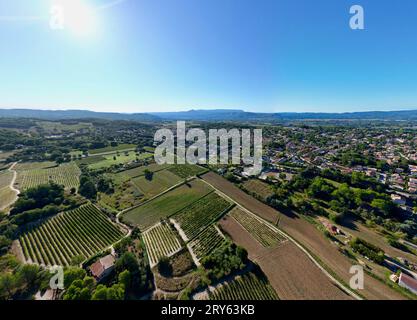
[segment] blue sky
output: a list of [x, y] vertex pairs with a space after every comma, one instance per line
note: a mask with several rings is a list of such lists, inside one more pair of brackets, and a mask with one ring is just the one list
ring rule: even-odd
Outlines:
[[[231, 108], [262, 112], [335, 112], [377, 110], [417, 109], [417, 2], [413, 0], [314, 0], [133, 0], [117, 1], [111, 6], [114, 0], [77, 0], [88, 6], [96, 22], [94, 30], [87, 35], [75, 34], [70, 27], [83, 27], [83, 22], [74, 21], [63, 30], [52, 30], [49, 25], [50, 2], [66, 0], [0, 0], [0, 108], [16, 107], [48, 109], [66, 109], [70, 108], [124, 112], [170, 111], [196, 109]], [[365, 12], [365, 31], [351, 30], [349, 26], [349, 7], [355, 4], [363, 5]]]

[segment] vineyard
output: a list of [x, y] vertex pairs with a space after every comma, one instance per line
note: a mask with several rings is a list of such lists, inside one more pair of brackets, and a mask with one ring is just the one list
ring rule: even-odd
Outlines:
[[161, 257], [170, 257], [181, 249], [181, 245], [175, 233], [167, 223], [160, 223], [155, 226], [149, 229], [143, 233], [143, 238], [148, 254], [150, 262], [151, 267], [155, 266], [158, 262]]
[[207, 171], [207, 170], [203, 168], [196, 165], [186, 164], [182, 165], [174, 165], [167, 169], [176, 175], [182, 178], [187, 178], [201, 174]]
[[79, 256], [86, 258], [90, 257], [121, 239], [123, 234], [115, 225], [110, 222], [106, 216], [93, 205], [89, 204], [70, 211], [61, 213], [21, 236], [19, 240], [25, 257], [29, 261], [45, 265], [69, 265], [74, 257]]
[[223, 285], [214, 291], [209, 294], [210, 300], [278, 300], [278, 297], [273, 288], [270, 286], [265, 277], [259, 276], [253, 273], [250, 273], [240, 276], [239, 276], [232, 281]]
[[165, 219], [193, 203], [213, 190], [206, 184], [198, 180], [194, 180], [178, 187], [140, 206], [126, 212], [122, 215], [122, 220], [129, 224], [139, 226], [140, 230], [145, 230], [155, 224], [161, 219]]
[[18, 169], [18, 173], [16, 182], [15, 187], [23, 191], [29, 188], [35, 187], [43, 184], [47, 184], [50, 180], [60, 185], [64, 185], [66, 189], [74, 188], [78, 188], [79, 184], [79, 177], [81, 173], [79, 167], [74, 163], [70, 163], [68, 164], [64, 164], [57, 166], [46, 168], [41, 168], [22, 170]]
[[226, 241], [225, 237], [221, 234], [218, 229], [213, 226], [209, 226], [195, 238], [189, 244], [189, 246], [196, 256], [198, 260], [209, 254], [214, 250], [222, 245]]
[[285, 240], [285, 237], [257, 217], [253, 215], [238, 208], [236, 208], [230, 212], [230, 216], [231, 216], [245, 229], [264, 247], [272, 247]]
[[208, 225], [218, 219], [224, 211], [232, 205], [229, 202], [215, 193], [212, 193], [207, 196], [193, 203], [176, 214], [173, 219], [178, 222], [188, 239], [192, 239]]

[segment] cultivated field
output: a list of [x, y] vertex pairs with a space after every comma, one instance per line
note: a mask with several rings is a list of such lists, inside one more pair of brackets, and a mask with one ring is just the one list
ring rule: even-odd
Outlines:
[[200, 167], [196, 165], [185, 164], [183, 165], [173, 165], [167, 170], [169, 170], [176, 175], [182, 178], [187, 178], [201, 174], [207, 171], [207, 169]]
[[232, 205], [231, 203], [215, 193], [211, 193], [205, 197], [184, 208], [172, 217], [178, 223], [188, 239], [192, 239], [207, 226], [219, 219], [222, 214]]
[[209, 226], [203, 231], [194, 238], [189, 244], [189, 246], [199, 261], [200, 259], [209, 254], [214, 250], [219, 247], [225, 242], [227, 241], [223, 234], [214, 226]]
[[139, 228], [143, 230], [155, 224], [161, 219], [165, 219], [204, 196], [213, 191], [209, 186], [202, 182], [197, 180], [193, 180], [174, 189], [146, 203], [123, 214], [122, 219], [128, 223], [139, 226]]
[[15, 185], [16, 188], [24, 191], [24, 190], [44, 184], [47, 184], [50, 180], [60, 185], [64, 185], [66, 189], [74, 188], [78, 188], [79, 184], [79, 177], [81, 173], [79, 168], [73, 163], [69, 163], [53, 167], [46, 168], [22, 170], [23, 169], [17, 169], [17, 177]]
[[22, 235], [19, 240], [25, 257], [28, 261], [45, 265], [69, 265], [75, 256], [82, 256], [86, 258], [90, 257], [121, 239], [123, 235], [122, 231], [112, 223], [108, 219], [105, 215], [94, 206], [90, 204], [71, 211], [61, 213]]
[[106, 153], [119, 152], [135, 150], [137, 146], [134, 144], [120, 144], [114, 147], [110, 146], [102, 148], [96, 149], [92, 149], [88, 150], [88, 153], [91, 155]]
[[15, 165], [14, 169], [18, 171], [23, 171], [37, 169], [44, 169], [54, 167], [57, 165], [55, 162], [45, 161], [43, 162], [20, 162]]
[[170, 167], [170, 165], [166, 164], [162, 165], [154, 164], [149, 164], [151, 165], [143, 166], [142, 166], [124, 171], [118, 174], [124, 175], [130, 178], [134, 178], [145, 175], [144, 174], [145, 170], [148, 170], [152, 172], [157, 172], [165, 169]]
[[210, 184], [224, 193], [245, 208], [266, 220], [274, 224], [276, 224], [280, 216], [279, 212], [268, 206], [264, 204], [258, 200], [247, 194], [243, 191], [222, 177], [212, 172], [203, 175], [202, 178]]
[[0, 171], [0, 189], [4, 188], [5, 187], [9, 187], [10, 184], [12, 180], [13, 176], [13, 172], [6, 170], [2, 170], [4, 171]]
[[150, 198], [157, 195], [175, 185], [179, 183], [182, 179], [174, 174], [167, 170], [161, 170], [163, 171], [154, 172], [151, 179], [148, 179], [143, 175], [132, 179], [132, 181], [139, 190], [144, 195], [148, 198]]
[[230, 236], [235, 243], [245, 248], [248, 252], [250, 259], [259, 265], [280, 298], [286, 300], [310, 299], [329, 300], [349, 299], [350, 297], [334, 285], [314, 263], [298, 248], [291, 241], [286, 241], [273, 248], [265, 248], [257, 241], [233, 218], [226, 216], [220, 223], [221, 228]]
[[256, 239], [262, 246], [267, 247], [271, 247], [275, 246], [281, 242], [287, 240], [279, 232], [271, 227], [266, 223], [260, 219], [256, 216], [245, 211], [239, 208], [235, 208], [228, 214], [232, 217]]
[[274, 290], [265, 278], [259, 276], [253, 273], [249, 273], [237, 277], [233, 280], [220, 286], [219, 288], [216, 288], [214, 292], [210, 292], [209, 297], [210, 300], [278, 300], [278, 297]]
[[272, 190], [270, 185], [257, 179], [252, 179], [243, 183], [243, 188], [251, 194], [253, 194], [262, 199], [265, 200], [267, 199], [274, 194]]
[[167, 223], [163, 222], [164, 223], [159, 223], [153, 227], [152, 227], [143, 233], [143, 240], [147, 249], [148, 254], [151, 268], [156, 265], [161, 257], [169, 257], [173, 255], [181, 250], [181, 244], [178, 238], [175, 233]]
[[93, 170], [107, 168], [113, 165], [123, 165], [131, 162], [137, 160], [141, 160], [153, 157], [153, 154], [149, 153], [142, 153], [138, 155], [133, 151], [125, 151], [127, 152], [122, 152], [118, 154], [114, 153], [115, 154], [107, 154], [99, 157], [105, 160], [100, 160], [100, 161], [89, 164], [88, 167]]

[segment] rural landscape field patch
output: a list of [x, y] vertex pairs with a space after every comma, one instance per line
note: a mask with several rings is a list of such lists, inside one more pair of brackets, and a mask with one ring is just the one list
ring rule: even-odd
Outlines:
[[86, 258], [90, 257], [121, 239], [123, 233], [120, 229], [110, 222], [106, 216], [93, 205], [88, 204], [71, 211], [64, 212], [50, 219], [26, 233], [22, 235], [19, 239], [26, 260], [36, 263], [46, 265], [70, 265], [73, 258], [79, 256]]
[[253, 273], [248, 273], [237, 277], [230, 282], [226, 283], [222, 285], [213, 292], [212, 291], [209, 295], [210, 300], [278, 300], [278, 297], [271, 285], [270, 286], [266, 278], [259, 276]]
[[17, 179], [15, 185], [16, 188], [20, 190], [24, 190], [35, 187], [40, 185], [49, 183], [51, 181], [55, 182], [56, 184], [63, 185], [66, 189], [75, 188], [77, 189], [79, 185], [79, 177], [81, 172], [77, 165], [71, 162], [66, 164], [56, 165], [49, 167], [43, 167], [42, 165], [36, 166], [31, 167], [30, 165], [26, 166], [18, 166], [16, 170], [17, 170]]
[[220, 215], [225, 212], [226, 209], [230, 208], [232, 204], [214, 192], [186, 207], [173, 216], [172, 218], [179, 223], [181, 228], [184, 232], [188, 239], [192, 239], [209, 224], [220, 218]]
[[188, 244], [190, 249], [191, 249], [199, 261], [206, 256], [219, 247], [227, 240], [223, 234], [220, 233], [222, 232], [212, 225], [211, 225], [199, 234]]
[[122, 219], [131, 224], [139, 226], [139, 228], [143, 230], [151, 226], [156, 223], [161, 219], [165, 219], [204, 196], [213, 191], [207, 184], [197, 180], [193, 180], [174, 189], [146, 203], [123, 214]]
[[260, 219], [254, 215], [247, 212], [239, 208], [234, 208], [229, 214], [240, 224], [260, 243], [265, 247], [271, 247], [276, 245], [281, 242], [287, 239], [282, 235], [275, 229], [270, 226], [265, 222]]
[[148, 254], [151, 266], [152, 267], [156, 265], [161, 257], [170, 257], [181, 249], [181, 244], [178, 238], [175, 233], [167, 223], [163, 222], [156, 225], [143, 233], [143, 240], [147, 249]]

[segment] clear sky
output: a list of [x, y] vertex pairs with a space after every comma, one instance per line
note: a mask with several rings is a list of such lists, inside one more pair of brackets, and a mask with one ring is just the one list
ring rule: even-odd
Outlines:
[[[417, 109], [417, 1], [411, 0], [133, 0], [0, 0], [0, 108], [85, 109], [100, 111], [133, 112], [170, 111], [196, 109], [231, 108], [262, 112], [302, 112], [306, 111], [331, 112], [382, 110]], [[349, 7], [355, 4], [361, 4], [365, 11], [365, 30], [350, 30], [349, 25]], [[60, 2], [66, 10], [65, 29], [56, 31], [50, 27], [50, 8]]]

